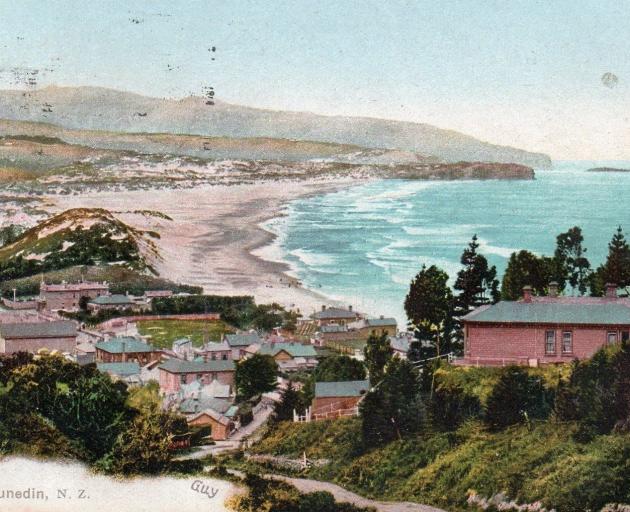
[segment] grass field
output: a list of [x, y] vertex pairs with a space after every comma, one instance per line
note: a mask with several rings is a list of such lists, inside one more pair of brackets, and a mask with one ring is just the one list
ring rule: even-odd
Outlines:
[[173, 341], [180, 338], [187, 337], [191, 338], [194, 346], [198, 347], [203, 344], [204, 336], [207, 332], [208, 341], [219, 341], [225, 332], [231, 332], [231, 330], [224, 322], [220, 321], [188, 320], [146, 320], [138, 322], [137, 327], [140, 334], [144, 336], [151, 336], [151, 342], [155, 347], [162, 348], [171, 348]]

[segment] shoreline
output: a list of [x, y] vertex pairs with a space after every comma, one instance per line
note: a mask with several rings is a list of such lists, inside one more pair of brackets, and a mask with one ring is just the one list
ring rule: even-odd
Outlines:
[[[205, 293], [228, 295], [253, 295], [258, 304], [275, 302], [289, 309], [299, 310], [305, 317], [321, 308], [322, 304], [340, 304], [336, 300], [299, 284], [299, 280], [290, 273], [292, 269], [289, 263], [264, 253], [273, 249], [278, 236], [263, 225], [269, 221], [286, 215], [287, 205], [294, 200], [335, 191], [365, 183], [367, 180], [345, 179], [334, 180], [304, 180], [232, 185], [205, 185], [185, 190], [161, 189], [150, 191], [93, 192], [75, 196], [45, 196], [54, 205], [47, 209], [53, 214], [72, 208], [83, 207], [108, 209], [119, 219], [137, 229], [158, 232], [161, 238], [155, 241], [162, 257], [151, 261], [162, 277], [181, 283], [202, 286]], [[138, 210], [152, 210], [161, 212], [171, 217], [173, 221], [132, 213]]]

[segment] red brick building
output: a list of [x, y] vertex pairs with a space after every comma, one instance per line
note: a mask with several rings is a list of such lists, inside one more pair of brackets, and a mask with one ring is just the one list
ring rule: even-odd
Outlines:
[[207, 385], [215, 380], [224, 385], [229, 385], [232, 390], [234, 385], [235, 365], [233, 360], [224, 360], [206, 361], [200, 360], [188, 361], [177, 359], [169, 359], [159, 367], [159, 380], [161, 392], [168, 395], [178, 392], [182, 384], [189, 384], [196, 380], [203, 385]]
[[143, 366], [151, 362], [160, 360], [161, 353], [152, 346], [132, 337], [117, 337], [96, 344], [95, 349], [95, 361], [100, 362], [109, 363], [136, 362]]
[[369, 389], [369, 383], [366, 379], [362, 381], [320, 382], [315, 383], [315, 393], [310, 412], [311, 419], [315, 420], [326, 419], [332, 419], [344, 416], [354, 416], [358, 414], [358, 405]]
[[59, 284], [51, 284], [41, 283], [40, 288], [40, 300], [43, 304], [46, 310], [60, 310], [73, 311], [79, 309], [79, 302], [82, 297], [87, 297], [92, 299], [109, 294], [109, 287], [107, 283], [90, 282], [70, 283], [63, 283]]
[[542, 297], [532, 296], [531, 289], [525, 287], [523, 299], [516, 301], [502, 301], [494, 305], [480, 307], [462, 318], [464, 330], [464, 358], [455, 362], [461, 364], [484, 365], [497, 365], [516, 364], [534, 366], [541, 364], [568, 362], [576, 358], [581, 359], [590, 357], [603, 345], [630, 340], [630, 299], [617, 297], [616, 288], [612, 285], [607, 285], [606, 297], [561, 297], [555, 292], [556, 288], [552, 284], [550, 296]]

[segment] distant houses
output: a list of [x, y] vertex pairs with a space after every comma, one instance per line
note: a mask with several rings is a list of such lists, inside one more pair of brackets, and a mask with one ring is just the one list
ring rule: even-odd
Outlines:
[[77, 330], [76, 323], [68, 320], [59, 320], [36, 313], [16, 312], [0, 314], [0, 353], [6, 353], [25, 352], [36, 353], [41, 349], [56, 350], [62, 352], [72, 352], [76, 346]]
[[233, 360], [227, 360], [203, 361], [203, 359], [198, 358], [192, 361], [187, 361], [173, 358], [168, 360], [159, 366], [159, 377], [160, 389], [162, 393], [168, 395], [178, 392], [183, 384], [188, 384], [196, 380], [203, 385], [208, 385], [217, 380], [220, 384], [229, 385], [233, 390], [235, 373], [235, 365]]
[[160, 360], [161, 354], [151, 345], [129, 336], [115, 337], [99, 343], [95, 344], [96, 355], [95, 360], [100, 363], [135, 362], [143, 366], [151, 362]]
[[69, 311], [77, 311], [80, 307], [80, 301], [83, 296], [89, 299], [95, 299], [109, 294], [109, 286], [107, 282], [88, 282], [52, 284], [47, 284], [43, 281], [40, 285], [39, 301], [44, 309], [50, 311], [62, 310]]
[[245, 355], [245, 349], [250, 346], [256, 344], [261, 344], [263, 341], [258, 334], [254, 332], [254, 333], [225, 334], [223, 340], [230, 348], [232, 351], [232, 359], [236, 361]]
[[252, 354], [255, 353], [263, 355], [268, 355], [274, 358], [280, 370], [289, 372], [294, 371], [312, 369], [316, 367], [318, 362], [316, 349], [311, 345], [292, 342], [284, 342], [280, 343], [265, 343], [261, 345], [254, 345], [248, 348], [247, 352]]
[[522, 299], [518, 301], [501, 301], [494, 305], [482, 306], [462, 318], [464, 330], [464, 358], [456, 360], [456, 364], [491, 366], [513, 364], [536, 366], [543, 364], [569, 362], [575, 358], [581, 359], [590, 357], [601, 347], [630, 339], [630, 298], [618, 298], [615, 285], [608, 283], [605, 297], [566, 297], [558, 295], [556, 283], [550, 283], [550, 296], [540, 297], [533, 296], [531, 288], [525, 286]]
[[126, 295], [118, 294], [111, 295], [103, 295], [93, 299], [87, 303], [87, 308], [92, 314], [96, 314], [102, 311], [110, 311], [114, 310], [118, 311], [131, 310], [138, 312], [147, 309], [147, 306], [143, 304], [139, 304], [130, 297]]
[[319, 327], [331, 324], [344, 325], [361, 319], [365, 317], [364, 315], [354, 311], [352, 306], [350, 306], [346, 309], [337, 307], [328, 307], [323, 304], [321, 310], [315, 313], [311, 316], [318, 324]]

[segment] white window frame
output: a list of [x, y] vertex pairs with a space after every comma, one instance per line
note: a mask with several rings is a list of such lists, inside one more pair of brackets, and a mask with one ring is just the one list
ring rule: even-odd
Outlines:
[[[563, 331], [562, 334], [562, 353], [565, 354], [569, 354], [573, 353], [573, 332], [571, 331]], [[568, 336], [568, 351], [567, 348], [567, 334]]]
[[[550, 355], [554, 355], [557, 353], [556, 350], [556, 331], [554, 330], [546, 330], [545, 333], [545, 354]], [[550, 334], [554, 335], [553, 336], [553, 350], [549, 350], [549, 346]]]
[[[618, 335], [617, 331], [607, 331], [606, 340], [608, 345], [609, 344], [613, 344], [618, 342]], [[612, 337], [612, 342], [611, 340]]]

